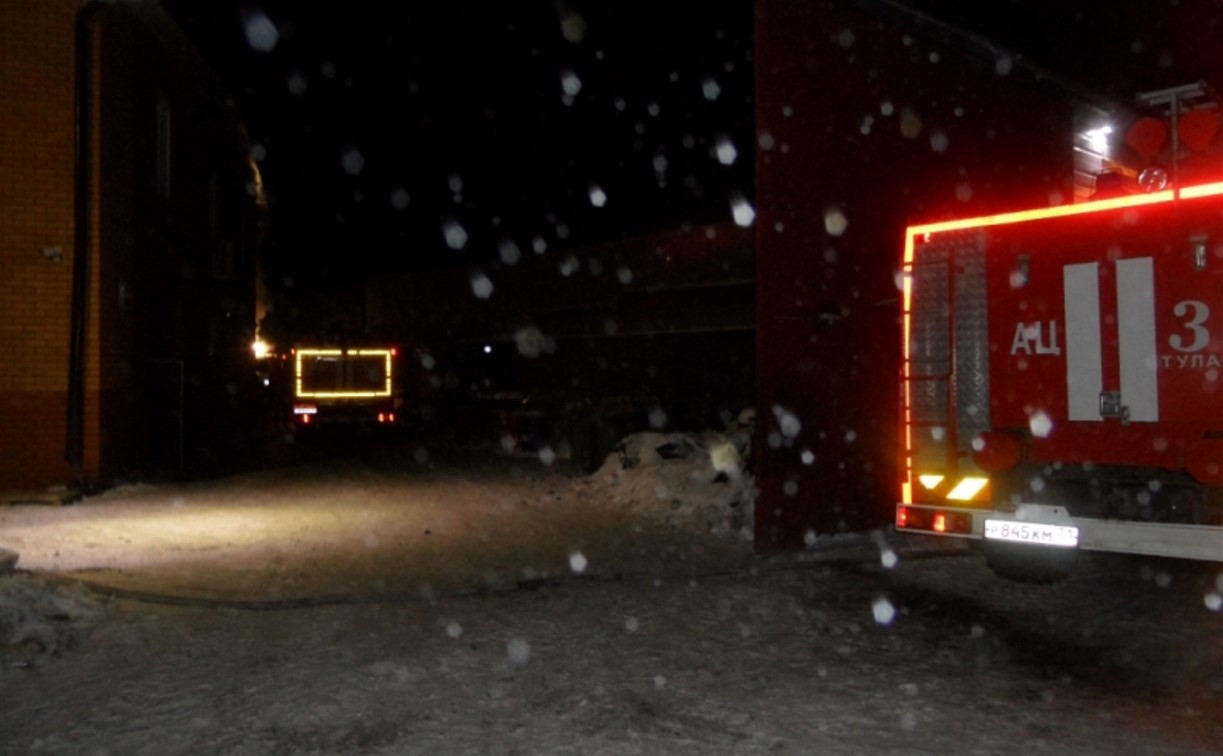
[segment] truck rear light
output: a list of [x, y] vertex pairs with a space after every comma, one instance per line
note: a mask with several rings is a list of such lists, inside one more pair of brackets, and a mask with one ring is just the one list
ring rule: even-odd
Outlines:
[[941, 484], [945, 477], [941, 475], [928, 475], [921, 475], [917, 478], [923, 487], [928, 490], [934, 490]]
[[931, 509], [901, 505], [897, 508], [895, 525], [898, 530], [921, 531], [945, 534], [967, 535], [972, 533], [972, 515], [966, 512]]

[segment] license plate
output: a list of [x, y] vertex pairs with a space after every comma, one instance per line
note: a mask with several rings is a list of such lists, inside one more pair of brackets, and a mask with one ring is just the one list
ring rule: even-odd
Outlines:
[[986, 539], [1053, 546], [1074, 547], [1078, 545], [1079, 531], [1077, 527], [1002, 520], [985, 520], [983, 534]]

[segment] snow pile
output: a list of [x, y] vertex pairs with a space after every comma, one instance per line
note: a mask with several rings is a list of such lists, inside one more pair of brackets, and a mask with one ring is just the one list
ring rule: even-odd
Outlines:
[[588, 483], [614, 506], [682, 528], [752, 541], [753, 509], [756, 491], [747, 460], [750, 438], [750, 425], [738, 422], [724, 433], [709, 431], [698, 434], [643, 432], [626, 437], [598, 470], [588, 478]]
[[35, 666], [47, 657], [57, 656], [64, 650], [71, 649], [86, 638], [102, 613], [102, 600], [82, 585], [45, 579], [22, 573], [12, 573], [0, 577], [0, 669]]

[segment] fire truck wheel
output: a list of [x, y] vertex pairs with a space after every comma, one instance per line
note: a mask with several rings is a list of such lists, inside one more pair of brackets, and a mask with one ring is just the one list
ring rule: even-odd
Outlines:
[[1051, 584], [1066, 578], [1073, 570], [1077, 557], [1077, 550], [1018, 544], [990, 543], [981, 544], [988, 565], [994, 573], [1000, 577], [1018, 582], [1042, 584]]

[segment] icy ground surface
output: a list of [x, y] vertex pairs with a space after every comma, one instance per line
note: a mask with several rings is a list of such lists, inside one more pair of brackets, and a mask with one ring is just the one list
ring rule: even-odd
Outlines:
[[589, 753], [1217, 753], [1223, 750], [1223, 586], [1214, 567], [1107, 557], [1089, 558], [1075, 577], [1056, 586], [1025, 586], [995, 579], [973, 551], [879, 534], [820, 536], [800, 555], [754, 557], [743, 538], [751, 480], [716, 480], [698, 456], [608, 465], [590, 477], [528, 459], [451, 465], [410, 455], [357, 464], [334, 462], [187, 485], [131, 485], [68, 507], [0, 508], [0, 545], [21, 553], [17, 574], [0, 577], [0, 753], [210, 754]]

